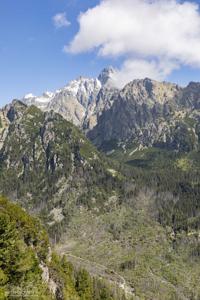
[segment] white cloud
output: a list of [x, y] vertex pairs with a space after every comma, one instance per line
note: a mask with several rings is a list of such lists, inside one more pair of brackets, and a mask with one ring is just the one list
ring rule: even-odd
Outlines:
[[170, 74], [172, 70], [173, 70], [179, 67], [175, 64], [168, 61], [162, 62], [157, 62], [153, 60], [150, 61], [141, 59], [127, 59], [129, 60], [125, 60], [125, 61], [120, 69], [115, 69], [115, 73], [113, 74], [111, 82], [114, 86], [122, 88], [126, 83], [131, 81], [136, 78], [138, 79], [151, 78], [157, 80], [163, 80], [167, 77], [166, 76]]
[[60, 13], [56, 14], [53, 18], [53, 22], [56, 28], [66, 27], [70, 25], [71, 23], [67, 20], [66, 13]]
[[198, 4], [186, 1], [166, 0], [102, 0], [99, 5], [83, 13], [79, 17], [79, 21], [80, 27], [79, 31], [69, 45], [65, 46], [65, 50], [74, 54], [98, 49], [98, 55], [106, 57], [126, 57], [123, 65], [119, 73], [123, 80], [142, 76], [146, 77], [148, 76], [156, 79], [160, 78], [164, 79], [169, 74], [176, 68], [182, 65], [186, 65], [200, 67], [200, 16]]

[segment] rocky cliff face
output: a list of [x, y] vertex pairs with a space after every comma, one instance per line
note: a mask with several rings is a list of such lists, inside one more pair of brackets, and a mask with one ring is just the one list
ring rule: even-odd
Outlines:
[[30, 105], [35, 105], [39, 108], [45, 111], [53, 110], [62, 115], [66, 119], [74, 124], [79, 127], [84, 127], [85, 129], [89, 129], [93, 128], [96, 124], [97, 117], [101, 114], [103, 110], [110, 107], [110, 99], [111, 95], [116, 89], [113, 88], [110, 83], [112, 75], [114, 72], [114, 68], [107, 68], [102, 71], [98, 78], [90, 78], [80, 77], [76, 80], [72, 81], [62, 89], [58, 90], [54, 93], [46, 92], [41, 96], [37, 97], [31, 94], [26, 95], [22, 100], [25, 104]]
[[75, 125], [80, 126], [83, 122], [83, 121], [86, 116], [89, 109], [93, 104], [96, 100], [97, 95], [101, 88], [101, 82], [97, 79], [89, 79], [81, 77], [77, 80], [73, 81], [67, 86], [63, 89], [56, 93], [53, 99], [49, 103], [47, 107], [47, 111], [52, 109], [62, 115], [68, 120], [74, 123]]
[[182, 88], [176, 85], [165, 82], [161, 83], [147, 79], [142, 80], [135, 80], [124, 87], [124, 89], [111, 97], [111, 100], [113, 104], [109, 110], [103, 112], [97, 121], [97, 125], [88, 133], [89, 138], [99, 147], [107, 151], [115, 150], [116, 148], [121, 146], [124, 148], [131, 146], [136, 149], [139, 147], [149, 147], [153, 146], [164, 147], [174, 150], [189, 151], [197, 148], [199, 141], [199, 84], [191, 83], [186, 88]]
[[121, 148], [125, 151], [127, 147], [132, 147], [133, 151], [141, 148], [154, 146], [179, 151], [189, 151], [198, 148], [200, 132], [200, 127], [199, 123], [200, 115], [200, 83], [191, 82], [187, 87], [183, 88], [175, 84], [164, 82], [158, 82], [147, 78], [143, 80], [134, 80], [128, 84], [121, 90], [112, 87], [112, 77], [115, 71], [112, 67], [103, 70], [97, 79], [90, 79], [81, 77], [69, 83], [66, 87], [53, 93], [46, 93], [41, 97], [34, 97], [32, 94], [27, 96], [22, 100], [29, 105], [34, 104], [43, 110], [48, 111], [52, 110], [59, 113], [66, 119], [82, 129], [96, 146], [108, 152]]
[[8, 132], [9, 125], [17, 119], [21, 117], [26, 107], [26, 106], [24, 103], [20, 101], [14, 100], [13, 102], [5, 106], [4, 108], [0, 109], [0, 149], [2, 148]]

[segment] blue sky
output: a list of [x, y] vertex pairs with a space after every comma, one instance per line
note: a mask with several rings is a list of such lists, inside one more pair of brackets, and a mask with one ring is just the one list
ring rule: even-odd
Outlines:
[[[107, 62], [99, 59], [94, 59], [93, 55], [77, 55], [67, 54], [62, 51], [63, 47], [73, 36], [78, 29], [78, 24], [76, 20], [80, 12], [95, 4], [98, 1], [90, 0], [78, 1], [72, 0], [1, 0], [0, 3], [0, 103], [1, 105], [16, 97], [21, 97], [28, 92], [32, 92], [38, 94], [46, 90], [53, 90], [63, 86], [70, 80], [82, 74], [89, 75], [96, 75]], [[53, 24], [52, 17], [59, 12], [66, 12], [72, 26], [65, 28], [56, 29]]]
[[[96, 0], [0, 0], [0, 107], [14, 98], [19, 98], [26, 94], [31, 92], [37, 95], [47, 90], [52, 91], [65, 85], [68, 81], [81, 75], [90, 76], [97, 76], [101, 69], [106, 66], [111, 65], [118, 67], [130, 59], [129, 54], [125, 52], [120, 55], [98, 55], [95, 47], [100, 46], [93, 43], [89, 52], [87, 48], [64, 52], [63, 47], [73, 41], [80, 30], [79, 38], [83, 43], [86, 42], [80, 29], [84, 32], [87, 16], [80, 25], [77, 20], [77, 18], [81, 12], [85, 13], [88, 9], [96, 6], [101, 2]], [[185, 84], [190, 81], [200, 81], [200, 69], [193, 62], [188, 65], [181, 62], [176, 70], [175, 67], [171, 73], [167, 75], [165, 79], [176, 82], [181, 84]], [[66, 16], [71, 25], [66, 27], [56, 28], [52, 18], [59, 13], [66, 13]], [[137, 52], [137, 59], [140, 59], [139, 55]], [[90, 34], [86, 38], [90, 39]], [[93, 32], [95, 36], [95, 27]], [[131, 60], [133, 58], [131, 53]], [[97, 24], [97, 27], [101, 25]]]

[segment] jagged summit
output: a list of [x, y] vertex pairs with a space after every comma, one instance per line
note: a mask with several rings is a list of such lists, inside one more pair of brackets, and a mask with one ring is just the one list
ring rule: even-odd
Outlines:
[[136, 79], [127, 84], [122, 90], [121, 93], [124, 98], [124, 96], [128, 99], [134, 97], [137, 102], [140, 103], [152, 104], [152, 102], [165, 103], [165, 102], [173, 100], [180, 91], [182, 88], [175, 84], [166, 82], [159, 82], [155, 80], [153, 80], [149, 78], [144, 78], [146, 79]]
[[79, 102], [85, 107], [87, 107], [92, 101], [94, 97], [92, 96], [96, 95], [102, 87], [101, 84], [97, 78], [90, 78], [82, 77], [82, 76], [77, 79], [69, 82], [69, 84], [67, 85], [62, 89], [57, 92], [56, 96], [63, 92], [63, 91], [68, 93], [69, 95], [77, 98], [78, 102]]
[[51, 92], [46, 92], [42, 94], [42, 96], [37, 97], [30, 93], [24, 96], [25, 97], [21, 100], [28, 105], [35, 105], [44, 111], [53, 110], [59, 113], [66, 119], [71, 122], [80, 127], [92, 127], [96, 125], [97, 115], [101, 114], [102, 110], [106, 107], [111, 107], [108, 104], [112, 93], [106, 92], [107, 93], [100, 92], [105, 88], [110, 91], [113, 89], [110, 83], [111, 82], [112, 74], [116, 71], [111, 67], [104, 69], [97, 78], [89, 78], [81, 76], [75, 80], [70, 81], [67, 85], [53, 93]]
[[81, 77], [68, 83], [65, 87], [53, 93], [47, 92], [40, 97], [36, 97], [32, 95], [26, 95], [22, 101], [28, 105], [35, 105], [45, 111], [52, 110], [60, 114], [66, 119], [82, 129], [98, 147], [104, 148], [104, 144], [111, 144], [114, 139], [118, 144], [123, 143], [133, 143], [144, 146], [160, 145], [176, 149], [188, 149], [181, 140], [176, 145], [177, 136], [188, 136], [189, 144], [196, 150], [199, 133], [196, 126], [191, 128], [187, 125], [188, 119], [194, 120], [191, 124], [199, 122], [200, 96], [200, 83], [191, 82], [184, 88], [172, 83], [166, 82], [159, 82], [149, 78], [139, 79], [135, 79], [125, 85], [123, 89], [119, 90], [113, 87], [110, 83], [116, 71], [111, 66], [102, 70], [98, 78], [91, 78]]
[[111, 66], [107, 67], [109, 68], [104, 68], [98, 77], [99, 82], [100, 81], [102, 85], [111, 84], [112, 78], [115, 72], [116, 72], [114, 68]]
[[[40, 96], [36, 96], [31, 93], [26, 94], [22, 99], [22, 101], [29, 105], [34, 104], [38, 105], [42, 109], [47, 109], [48, 104], [55, 98], [57, 98], [64, 93], [68, 93], [69, 96], [77, 97], [77, 100], [85, 107], [90, 104], [92, 100], [93, 94], [97, 94], [103, 86], [111, 83], [111, 79], [113, 74], [115, 73], [115, 69], [113, 67], [109, 67], [103, 69], [98, 78], [89, 78], [81, 76], [74, 80], [70, 81], [67, 85], [62, 88], [57, 90], [54, 92], [48, 92], [50, 91], [45, 92]], [[83, 102], [83, 98], [85, 98], [84, 100]]]

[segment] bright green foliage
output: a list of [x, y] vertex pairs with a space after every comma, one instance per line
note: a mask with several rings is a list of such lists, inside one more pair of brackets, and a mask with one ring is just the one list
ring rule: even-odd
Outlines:
[[48, 238], [39, 221], [30, 217], [19, 207], [7, 201], [4, 197], [0, 197], [0, 277], [0, 281], [1, 299], [15, 299], [15, 297], [21, 298], [24, 293], [24, 299], [34, 299], [35, 295], [38, 299], [52, 299], [45, 285], [42, 283], [41, 276], [42, 272], [39, 266], [39, 262], [46, 259], [48, 248]]
[[66, 261], [66, 260], [64, 256], [61, 260], [57, 255], [53, 254], [52, 259], [49, 265], [51, 271], [51, 276], [59, 287], [59, 291], [60, 293], [61, 299], [66, 300], [79, 300], [79, 297], [75, 288], [74, 269], [73, 267], [70, 263]]
[[[93, 278], [84, 270], [75, 270], [72, 264], [67, 261], [65, 257], [61, 258], [55, 254], [52, 254], [49, 260], [49, 246], [47, 234], [41, 225], [39, 221], [31, 217], [23, 210], [19, 206], [12, 204], [4, 197], [0, 197], [0, 300], [6, 299], [45, 300], [106, 300], [119, 300], [118, 295], [114, 298], [110, 297], [113, 293], [112, 288], [105, 284], [103, 286], [99, 280]], [[41, 264], [48, 269], [49, 277], [56, 287], [56, 292], [52, 295], [49, 284], [42, 279], [42, 272]]]
[[77, 276], [76, 281], [76, 289], [79, 295], [82, 300], [91, 300], [92, 292], [92, 282], [90, 277], [88, 273], [84, 270], [80, 270]]
[[51, 271], [51, 275], [54, 279], [56, 283], [59, 287], [60, 295], [61, 299], [66, 300], [119, 300], [117, 299], [123, 300], [127, 300], [123, 293], [120, 289], [117, 290], [115, 286], [110, 285], [105, 281], [97, 277], [95, 278], [91, 277], [87, 271], [83, 269], [75, 269], [71, 263], [67, 261], [66, 257], [64, 255], [61, 259], [58, 255], [53, 254], [51, 262], [49, 265]]

